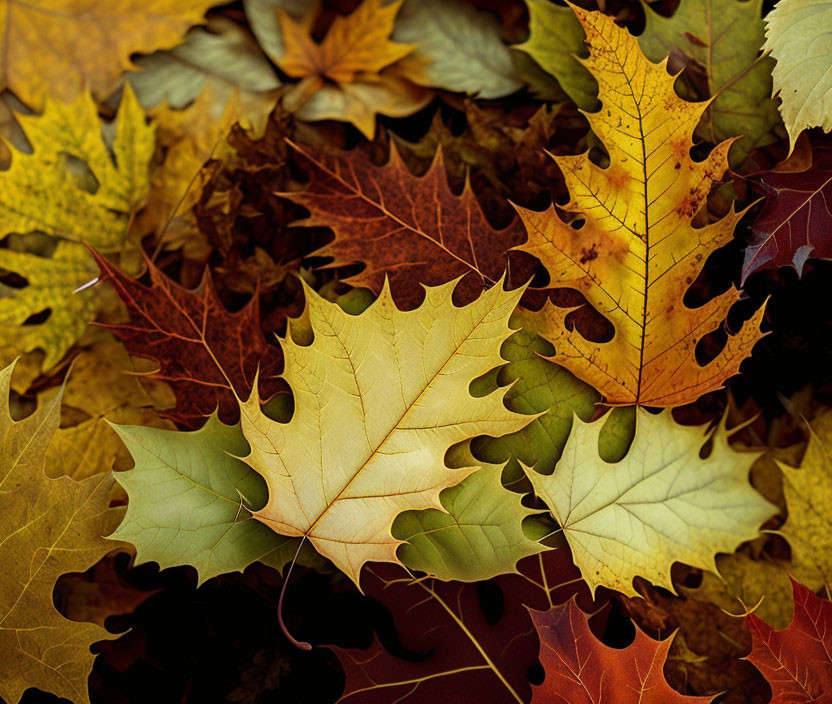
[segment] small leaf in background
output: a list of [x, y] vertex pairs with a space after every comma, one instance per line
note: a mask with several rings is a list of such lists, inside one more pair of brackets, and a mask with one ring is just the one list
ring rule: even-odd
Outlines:
[[753, 641], [753, 648], [748, 658], [762, 673], [771, 687], [772, 693], [771, 704], [807, 703], [824, 701], [832, 691], [832, 606], [827, 600], [816, 597], [806, 586], [792, 580], [794, 604], [793, 618], [788, 627], [782, 630], [776, 630], [752, 613], [747, 618]]
[[165, 412], [165, 416], [189, 426], [198, 426], [218, 408], [221, 420], [237, 420], [237, 398], [250, 394], [256, 376], [262, 385], [261, 398], [265, 402], [282, 389], [277, 378], [282, 362], [280, 350], [267, 342], [260, 328], [258, 298], [254, 296], [243, 309], [235, 312], [228, 311], [217, 296], [207, 270], [199, 287], [192, 291], [186, 290], [160, 272], [151, 262], [147, 261], [151, 284], [147, 286], [130, 277], [94, 252], [103, 280], [110, 284], [127, 308], [130, 322], [107, 325], [109, 329], [123, 342], [130, 353], [156, 361], [160, 367], [151, 376], [169, 383], [176, 396], [176, 407]]
[[746, 249], [742, 272], [743, 280], [756, 271], [791, 265], [801, 277], [807, 259], [821, 258], [832, 259], [832, 146], [822, 143], [813, 145], [811, 165], [806, 170], [782, 172], [775, 171], [756, 175], [757, 189], [765, 198], [765, 205], [753, 223], [753, 238]]
[[540, 657], [545, 673], [544, 684], [535, 687], [531, 704], [594, 704], [601, 701], [610, 704], [706, 704], [715, 698], [686, 696], [672, 689], [665, 679], [663, 668], [673, 639], [654, 641], [636, 626], [634, 642], [624, 649], [612, 648], [605, 645], [594, 636], [587, 623], [587, 616], [572, 599], [564, 605], [553, 608], [545, 612], [531, 610], [530, 614], [541, 643]]
[[655, 415], [639, 409], [633, 442], [624, 459], [611, 465], [598, 456], [602, 419], [589, 424], [577, 419], [553, 474], [548, 476], [530, 470], [526, 471], [537, 493], [545, 502], [562, 528], [583, 577], [593, 591], [600, 585], [637, 597], [632, 581], [637, 575], [673, 592], [670, 570], [675, 561], [716, 572], [715, 555], [719, 552], [733, 552], [740, 543], [758, 537], [760, 526], [778, 511], [751, 487], [747, 478], [756, 453], [738, 453], [729, 447], [724, 423], [714, 432], [710, 454], [703, 459], [699, 454], [708, 437], [700, 427], [676, 425], [669, 411]]
[[832, 45], [829, 41], [829, 34], [832, 29], [832, 4], [826, 0], [780, 0], [766, 18], [766, 38], [765, 47], [776, 61], [772, 73], [775, 95], [780, 98], [780, 111], [789, 136], [789, 153], [793, 148], [800, 132], [811, 127], [820, 127], [826, 132], [832, 131], [832, 74], [829, 69], [832, 58]]

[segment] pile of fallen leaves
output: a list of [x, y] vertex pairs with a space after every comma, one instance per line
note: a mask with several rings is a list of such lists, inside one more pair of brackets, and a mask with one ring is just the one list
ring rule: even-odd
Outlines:
[[832, 702], [832, 141], [832, 4], [827, 0], [584, 0], [569, 6], [545, 0], [236, 0], [0, 0], [0, 610], [0, 698], [7, 704], [58, 701], [106, 703], [611, 704]]

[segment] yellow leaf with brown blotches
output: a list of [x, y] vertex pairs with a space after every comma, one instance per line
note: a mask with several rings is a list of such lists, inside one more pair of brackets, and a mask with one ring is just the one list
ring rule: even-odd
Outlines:
[[736, 335], [729, 336], [725, 348], [703, 367], [696, 359], [697, 343], [722, 324], [740, 292], [733, 288], [695, 309], [687, 307], [682, 299], [712, 252], [728, 243], [742, 214], [733, 211], [720, 220], [700, 227], [693, 223], [713, 184], [726, 172], [730, 140], [719, 144], [703, 161], [694, 161], [690, 153], [692, 134], [709, 102], [691, 103], [678, 98], [665, 61], [655, 65], [644, 57], [635, 38], [604, 14], [573, 8], [584, 28], [590, 53], [584, 64], [598, 81], [601, 110], [585, 115], [609, 153], [609, 166], [603, 169], [591, 161], [588, 154], [556, 157], [572, 198], [563, 210], [577, 215], [571, 223], [564, 222], [552, 207], [543, 213], [518, 208], [528, 233], [528, 242], [518, 248], [540, 258], [551, 276], [551, 287], [577, 288], [594, 308], [608, 318], [616, 330], [611, 340], [600, 343], [590, 341], [564, 323], [569, 310], [548, 303], [530, 324], [557, 348], [553, 360], [599, 390], [608, 403], [667, 407], [685, 404], [723, 385], [761, 337], [762, 308]]

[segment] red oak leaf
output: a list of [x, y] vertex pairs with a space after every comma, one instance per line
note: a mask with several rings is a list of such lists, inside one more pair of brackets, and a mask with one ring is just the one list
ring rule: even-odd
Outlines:
[[[517, 218], [503, 230], [494, 229], [486, 219], [468, 181], [461, 195], [454, 195], [448, 184], [441, 149], [437, 150], [433, 163], [424, 176], [416, 177], [409, 172], [392, 144], [389, 162], [379, 167], [371, 163], [364, 152], [323, 153], [293, 144], [302, 164], [308, 169], [311, 179], [307, 190], [279, 194], [310, 210], [310, 217], [294, 224], [306, 226], [326, 226], [335, 232], [334, 240], [311, 254], [334, 258], [327, 267], [364, 263], [366, 268], [344, 281], [354, 286], [366, 287], [378, 294], [387, 275], [398, 306], [410, 309], [418, 306], [424, 295], [422, 285], [439, 285], [460, 276], [465, 277], [454, 293], [461, 301], [469, 302], [500, 278], [508, 265], [508, 250], [525, 241], [525, 231]], [[523, 284], [532, 275], [532, 260], [515, 256], [510, 272], [515, 283]]]
[[237, 422], [240, 408], [235, 397], [248, 398], [259, 367], [260, 395], [264, 402], [285, 388], [278, 375], [282, 367], [282, 354], [279, 348], [268, 343], [260, 328], [260, 313], [256, 294], [241, 311], [229, 312], [218, 299], [207, 268], [199, 287], [192, 291], [183, 288], [168, 278], [148, 260], [147, 264], [151, 285], [147, 286], [129, 277], [100, 255], [93, 252], [103, 280], [108, 281], [126, 306], [130, 317], [129, 323], [106, 325], [124, 344], [130, 354], [156, 361], [160, 368], [150, 376], [169, 382], [176, 396], [176, 407], [165, 414], [173, 421], [195, 428], [218, 408], [220, 418], [227, 423]]
[[807, 588], [792, 579], [794, 602], [792, 623], [786, 628], [778, 631], [754, 614], [750, 614], [747, 618], [752, 637], [752, 650], [747, 659], [759, 669], [768, 682], [772, 690], [771, 704], [819, 704], [832, 701], [832, 603], [816, 596]]
[[803, 267], [808, 258], [832, 259], [832, 145], [816, 146], [813, 151], [813, 162], [810, 168], [801, 172], [767, 173], [760, 176], [760, 188], [767, 198], [766, 204], [753, 225], [754, 240], [746, 249], [742, 272], [743, 281], [754, 271], [792, 265], [801, 276]]
[[[527, 606], [546, 608], [576, 595], [589, 608], [593, 602], [572, 561], [568, 549], [562, 548], [527, 558], [519, 563], [520, 574], [506, 575], [481, 585], [428, 579], [415, 581], [404, 571], [391, 565], [374, 565], [363, 572], [362, 588], [365, 593], [383, 603], [393, 614], [402, 647], [423, 657], [407, 660], [392, 656], [377, 639], [368, 650], [335, 649], [347, 677], [341, 702], [345, 704], [416, 704], [435, 701], [444, 704], [513, 704], [528, 701], [531, 694], [528, 671], [536, 662], [537, 644]], [[483, 611], [479, 589], [496, 589], [497, 602], [502, 598], [502, 609], [496, 614]], [[603, 629], [605, 613], [599, 613], [596, 624]]]
[[673, 637], [660, 641], [653, 640], [636, 626], [636, 637], [631, 645], [623, 649], [612, 648], [603, 644], [591, 632], [586, 615], [572, 598], [568, 603], [545, 611], [531, 611], [530, 615], [541, 642], [540, 657], [545, 673], [544, 684], [534, 687], [533, 704], [692, 704], [710, 702], [716, 697], [685, 696], [672, 689], [665, 679], [663, 669]]

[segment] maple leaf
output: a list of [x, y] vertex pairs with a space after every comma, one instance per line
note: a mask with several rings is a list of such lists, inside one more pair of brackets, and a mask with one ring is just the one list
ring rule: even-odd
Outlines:
[[253, 515], [280, 534], [306, 537], [318, 551], [357, 583], [362, 565], [367, 561], [398, 562], [396, 551], [401, 542], [389, 533], [395, 516], [408, 509], [441, 509], [441, 490], [458, 484], [478, 467], [449, 470], [442, 459], [450, 446], [480, 434], [499, 435], [521, 429], [530, 419], [505, 409], [502, 390], [476, 400], [469, 393], [470, 382], [501, 363], [500, 344], [511, 334], [507, 321], [523, 290], [504, 292], [501, 281], [468, 306], [458, 308], [450, 301], [456, 281], [437, 287], [427, 287], [423, 305], [407, 313], [396, 309], [388, 285], [367, 311], [353, 317], [306, 287], [307, 306], [305, 314], [315, 338], [310, 346], [300, 346], [289, 333], [282, 342], [285, 365], [283, 377], [294, 393], [295, 410], [290, 423], [276, 423], [262, 414], [256, 390], [241, 407], [242, 430], [252, 449], [245, 460], [266, 479], [270, 501]]
[[760, 189], [766, 196], [765, 206], [753, 223], [753, 239], [746, 249], [742, 272], [742, 282], [754, 271], [792, 265], [802, 277], [803, 267], [808, 258], [832, 259], [832, 147], [823, 144], [813, 146], [811, 168], [797, 172], [770, 172], [758, 176]]
[[[593, 608], [593, 602], [570, 560], [568, 549], [558, 549], [527, 558], [518, 564], [518, 574], [503, 575], [487, 584], [503, 598], [499, 618], [490, 618], [483, 608], [477, 585], [428, 579], [415, 581], [403, 571], [390, 565], [374, 565], [362, 573], [363, 592], [385, 605], [392, 612], [399, 637], [399, 648], [424, 656], [405, 660], [391, 655], [377, 639], [368, 650], [334, 648], [346, 674], [345, 689], [339, 704], [419, 704], [430, 701], [441, 701], [446, 704], [468, 704], [472, 701], [526, 703], [530, 697], [528, 670], [537, 658], [537, 644], [528, 608], [547, 609], [576, 595], [585, 608]], [[604, 614], [599, 612], [596, 624], [603, 630]], [[600, 611], [600, 599], [594, 610]]]
[[335, 239], [309, 255], [333, 257], [331, 267], [363, 262], [367, 268], [345, 279], [346, 283], [379, 292], [387, 278], [397, 304], [411, 309], [423, 299], [422, 284], [437, 285], [465, 274], [456, 295], [467, 301], [499, 279], [506, 267], [508, 249], [523, 240], [523, 228], [517, 220], [501, 231], [489, 225], [468, 183], [460, 196], [454, 195], [448, 185], [441, 150], [437, 150], [433, 163], [427, 173], [420, 178], [409, 173], [393, 145], [386, 165], [378, 168], [359, 152], [331, 154], [293, 145], [302, 162], [311, 171], [312, 179], [306, 191], [280, 193], [310, 211], [310, 217], [294, 224], [310, 227], [327, 226], [335, 232]]
[[415, 60], [424, 59], [424, 69], [409, 71], [408, 76], [413, 82], [430, 87], [462, 92], [484, 99], [494, 99], [513, 93], [522, 87], [510, 50], [503, 43], [500, 36], [501, 27], [495, 17], [461, 0], [405, 0], [396, 18], [393, 39], [397, 42], [415, 47], [412, 56]]
[[551, 509], [572, 549], [575, 562], [593, 592], [600, 584], [630, 596], [639, 596], [632, 583], [636, 575], [674, 592], [669, 569], [675, 561], [715, 572], [715, 552], [733, 552], [740, 543], [757, 537], [759, 526], [778, 511], [749, 485], [748, 475], [757, 453], [738, 453], [730, 448], [724, 421], [710, 438], [712, 450], [704, 460], [699, 455], [708, 437], [701, 427], [676, 425], [669, 411], [656, 415], [639, 408], [633, 442], [625, 458], [611, 466], [597, 455], [602, 422], [586, 423], [577, 418], [554, 474], [547, 476], [528, 469], [527, 473], [536, 492]]
[[266, 504], [266, 486], [261, 477], [236, 457], [247, 453], [248, 447], [238, 426], [226, 426], [213, 415], [200, 430], [185, 433], [138, 426], [113, 426], [133, 457], [135, 468], [117, 475], [117, 480], [128, 493], [129, 501], [125, 518], [111, 537], [136, 546], [136, 564], [154, 561], [162, 568], [189, 564], [196, 569], [199, 583], [218, 575], [242, 570], [257, 560], [279, 569], [295, 555], [298, 541], [279, 535], [251, 517], [251, 511]]
[[673, 638], [657, 641], [652, 639], [636, 626], [634, 643], [623, 649], [606, 646], [595, 637], [588, 626], [586, 614], [582, 612], [573, 598], [565, 604], [546, 611], [531, 611], [530, 615], [541, 642], [540, 657], [545, 673], [543, 685], [534, 686], [532, 704], [625, 704], [690, 704], [710, 702], [716, 697], [685, 696], [671, 688], [664, 676], [663, 669]]
[[[503, 467], [499, 465], [485, 464], [459, 484], [444, 490], [440, 496], [443, 510], [406, 511], [397, 516], [392, 527], [392, 536], [408, 542], [399, 548], [397, 554], [403, 564], [446, 581], [455, 580], [471, 582], [489, 579], [498, 575], [516, 572], [518, 560], [547, 549], [537, 541], [547, 535], [548, 526], [533, 523], [532, 518], [538, 512], [521, 505], [522, 495], [508, 490], [500, 483]], [[479, 464], [467, 444], [450, 449], [445, 462], [452, 467], [470, 467]]]
[[782, 462], [777, 462], [783, 474], [783, 491], [788, 512], [787, 520], [778, 532], [784, 536], [791, 547], [792, 561], [791, 573], [810, 586], [818, 588], [832, 580], [832, 532], [829, 527], [832, 520], [832, 457], [827, 446], [828, 439], [832, 433], [832, 413], [826, 412], [816, 417], [809, 426], [809, 441], [799, 469], [791, 467]]
[[819, 126], [826, 132], [832, 131], [832, 77], [829, 70], [832, 55], [827, 36], [832, 26], [832, 6], [825, 0], [780, 0], [766, 18], [766, 41], [764, 46], [776, 61], [772, 74], [775, 95], [780, 97], [780, 111], [788, 133], [791, 153], [800, 132], [807, 128]]
[[[111, 297], [94, 290], [75, 291], [95, 278], [95, 266], [81, 243], [86, 243], [106, 253], [123, 253], [130, 218], [146, 201], [149, 163], [154, 147], [154, 127], [145, 124], [144, 115], [131, 90], [125, 90], [116, 120], [116, 133], [111, 150], [101, 137], [101, 126], [93, 100], [86, 93], [70, 104], [48, 101], [41, 116], [18, 116], [33, 153], [14, 152], [10, 168], [0, 174], [0, 240], [11, 233], [40, 232], [59, 239], [50, 256], [41, 256], [29, 251], [0, 250], [0, 268], [22, 275], [29, 285], [19, 289], [4, 286], [0, 304], [0, 326], [9, 342], [1, 352], [5, 360], [40, 347], [45, 351], [44, 367], [52, 367], [83, 331], [88, 323], [111, 303]], [[93, 182], [70, 167], [66, 154], [84, 162]], [[19, 327], [30, 317], [50, 310], [45, 322]]]
[[697, 1], [685, 0], [671, 17], [663, 17], [645, 4], [645, 31], [638, 37], [639, 45], [650, 60], [659, 61], [670, 54], [670, 61], [677, 60], [679, 53], [696, 64], [679, 84], [686, 90], [681, 95], [696, 100], [697, 69], [703, 73], [703, 97], [715, 96], [697, 129], [697, 134], [714, 143], [730, 137], [743, 135], [732, 149], [731, 163], [740, 163], [753, 148], [776, 141], [770, 130], [780, 121], [776, 104], [771, 98], [771, 71], [775, 63], [769, 58], [760, 60], [759, 55], [764, 39], [762, 1], [716, 0]]
[[771, 687], [772, 693], [771, 704], [799, 704], [826, 701], [832, 692], [832, 608], [827, 600], [818, 598], [806, 587], [792, 579], [794, 607], [792, 621], [788, 627], [778, 631], [753, 613], [746, 617], [752, 637], [753, 647], [747, 659], [759, 669]]
[[171, 47], [178, 43], [188, 27], [201, 21], [205, 12], [216, 0], [116, 0], [105, 3], [91, 3], [86, 0], [37, 0], [30, 2], [2, 0], [0, 4], [0, 34], [3, 38], [0, 48], [0, 90], [9, 89], [34, 109], [41, 109], [45, 95], [71, 102], [89, 87], [99, 96], [106, 96], [116, 87], [120, 73], [132, 67], [130, 54]]
[[723, 350], [704, 367], [694, 357], [698, 340], [721, 325], [740, 292], [733, 288], [693, 310], [683, 303], [683, 295], [713, 251], [729, 242], [742, 213], [732, 212], [717, 222], [696, 228], [691, 224], [716, 179], [725, 171], [729, 141], [718, 145], [704, 161], [696, 162], [690, 157], [691, 135], [707, 103], [687, 103], [676, 96], [664, 64], [652, 64], [642, 54], [635, 39], [606, 15], [574, 9], [587, 34], [590, 56], [584, 63], [600, 81], [601, 111], [587, 114], [590, 125], [609, 151], [610, 166], [600, 169], [585, 155], [556, 157], [573, 199], [563, 209], [579, 214], [584, 223], [565, 223], [553, 207], [543, 213], [518, 208], [528, 233], [528, 242], [519, 248], [541, 259], [551, 277], [551, 286], [576, 288], [615, 326], [615, 334], [609, 342], [594, 343], [564, 324], [569, 310], [549, 303], [540, 311], [535, 329], [555, 345], [557, 353], [552, 359], [600, 391], [608, 403], [677, 407], [721, 386], [734, 373], [761, 335], [762, 308], [736, 335], [730, 336]]
[[280, 349], [268, 344], [260, 328], [258, 297], [254, 296], [242, 310], [230, 313], [218, 299], [207, 268], [199, 287], [192, 291], [186, 290], [168, 278], [148, 260], [147, 265], [151, 284], [147, 286], [129, 277], [93, 251], [102, 279], [109, 282], [126, 306], [130, 317], [130, 323], [106, 325], [124, 344], [131, 354], [156, 361], [160, 367], [151, 377], [169, 382], [176, 396], [177, 406], [164, 414], [173, 420], [191, 426], [198, 425], [218, 408], [221, 419], [237, 419], [236, 396], [250, 393], [258, 368], [263, 400], [267, 400], [283, 388], [277, 377], [281, 364]]
[[7, 400], [13, 366], [0, 370], [0, 395], [3, 400], [0, 412], [0, 517], [0, 560], [4, 566], [0, 579], [0, 697], [10, 704], [17, 704], [26, 689], [36, 687], [76, 702], [89, 702], [86, 682], [95, 656], [88, 651], [93, 642], [114, 637], [96, 624], [68, 621], [53, 607], [52, 590], [60, 574], [85, 570], [119, 545], [101, 538], [113, 529], [121, 514], [108, 508], [112, 474], [100, 475], [78, 482], [68, 478], [48, 479], [44, 471], [44, 456], [48, 443], [60, 420], [60, 394], [50, 404], [43, 404], [30, 416], [19, 422], [12, 421]]
[[303, 79], [284, 96], [283, 104], [302, 120], [312, 121], [328, 119], [346, 120], [352, 123], [370, 140], [374, 136], [376, 113], [397, 117], [409, 115], [425, 106], [433, 96], [432, 92], [410, 81], [408, 76], [422, 68], [422, 62], [405, 59], [413, 50], [413, 46], [394, 43], [389, 38], [401, 0], [382, 7], [381, 0], [364, 0], [351, 15], [335, 18], [321, 44], [315, 43], [310, 35], [318, 14], [302, 4], [276, 8], [259, 0], [247, 3], [246, 10], [254, 32], [265, 51], [288, 75]]

